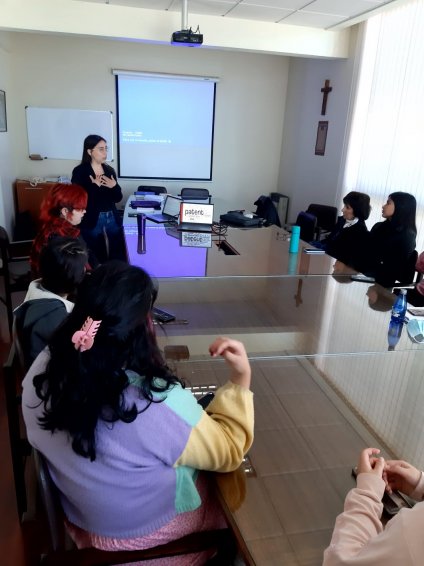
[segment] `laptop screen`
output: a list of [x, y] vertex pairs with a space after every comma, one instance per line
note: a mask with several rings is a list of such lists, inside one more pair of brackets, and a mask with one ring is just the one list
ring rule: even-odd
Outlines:
[[171, 195], [167, 195], [164, 205], [162, 213], [174, 217], [178, 217], [180, 210], [181, 199], [177, 197], [175, 197]]
[[202, 204], [186, 202], [182, 202], [180, 209], [180, 223], [189, 224], [205, 224], [212, 225], [213, 221], [213, 204]]

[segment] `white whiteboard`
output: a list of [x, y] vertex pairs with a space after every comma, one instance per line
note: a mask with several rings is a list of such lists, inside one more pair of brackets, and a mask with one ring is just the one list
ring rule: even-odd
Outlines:
[[83, 148], [83, 142], [86, 136], [92, 134], [97, 134], [106, 139], [109, 148], [108, 155], [108, 161], [113, 160], [113, 140], [112, 111], [98, 111], [54, 108], [26, 107], [26, 114], [29, 154], [38, 154], [43, 158], [81, 160]]

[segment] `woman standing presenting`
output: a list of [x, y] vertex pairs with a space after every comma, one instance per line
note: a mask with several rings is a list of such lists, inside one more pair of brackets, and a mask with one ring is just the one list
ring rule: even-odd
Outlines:
[[88, 246], [94, 253], [101, 263], [109, 259], [125, 259], [123, 238], [121, 224], [117, 214], [116, 203], [122, 199], [122, 191], [116, 179], [116, 174], [113, 168], [106, 163], [108, 149], [104, 138], [98, 135], [88, 135], [84, 141], [83, 152], [81, 164], [74, 168], [72, 175], [72, 183], [79, 185], [87, 191], [88, 199], [86, 213], [81, 226], [82, 235]]

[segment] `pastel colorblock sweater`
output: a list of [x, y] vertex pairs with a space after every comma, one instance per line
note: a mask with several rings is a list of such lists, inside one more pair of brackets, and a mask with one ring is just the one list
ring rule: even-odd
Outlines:
[[[70, 522], [89, 532], [109, 537], [124, 538], [144, 536], [157, 530], [180, 514], [197, 508], [201, 503], [195, 484], [196, 470], [231, 471], [239, 466], [253, 439], [253, 396], [251, 391], [230, 382], [218, 389], [206, 412], [197, 402], [192, 393], [178, 385], [173, 386], [164, 394], [155, 396], [164, 402], [153, 403], [131, 423], [98, 421], [96, 432], [96, 458], [93, 462], [76, 454], [72, 449], [69, 434], [57, 430], [54, 434], [39, 427], [38, 419], [44, 412], [33, 386], [33, 376], [44, 372], [49, 356], [47, 348], [37, 358], [24, 379], [23, 386], [22, 408], [29, 441], [46, 457], [53, 480], [61, 492], [62, 503], [66, 516]], [[131, 383], [123, 393], [128, 407], [135, 403], [140, 412], [147, 403], [140, 395], [139, 376], [127, 371]]]

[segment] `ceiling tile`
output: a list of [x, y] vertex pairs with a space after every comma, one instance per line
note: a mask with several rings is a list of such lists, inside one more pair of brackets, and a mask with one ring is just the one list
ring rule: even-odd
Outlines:
[[292, 11], [299, 9], [310, 3], [308, 0], [241, 0], [240, 5], [253, 5], [266, 7], [270, 7], [289, 10]]
[[[229, 1], [221, 0], [217, 1], [209, 0], [191, 0], [188, 4], [188, 17], [190, 17], [190, 14], [198, 14], [214, 16], [224, 16], [235, 4], [234, 0]], [[176, 11], [181, 12], [181, 6], [180, 2], [173, 2], [172, 6], [170, 7], [170, 11]]]
[[249, 19], [268, 22], [276, 22], [290, 14], [294, 11], [274, 8], [270, 8], [252, 5], [247, 5], [243, 3], [238, 5], [228, 13], [228, 17], [231, 17], [245, 19]]
[[346, 17], [351, 17], [368, 11], [381, 5], [374, 1], [373, 2], [364, 0], [316, 0], [309, 4], [302, 13], [307, 12], [316, 12], [324, 14], [329, 14], [340, 15]]
[[343, 20], [345, 18], [342, 16], [338, 16], [325, 14], [321, 14], [309, 12], [301, 11], [303, 12], [295, 12], [280, 22], [282, 24], [294, 25], [311, 27], [315, 27], [324, 29], [333, 25], [335, 25]]

